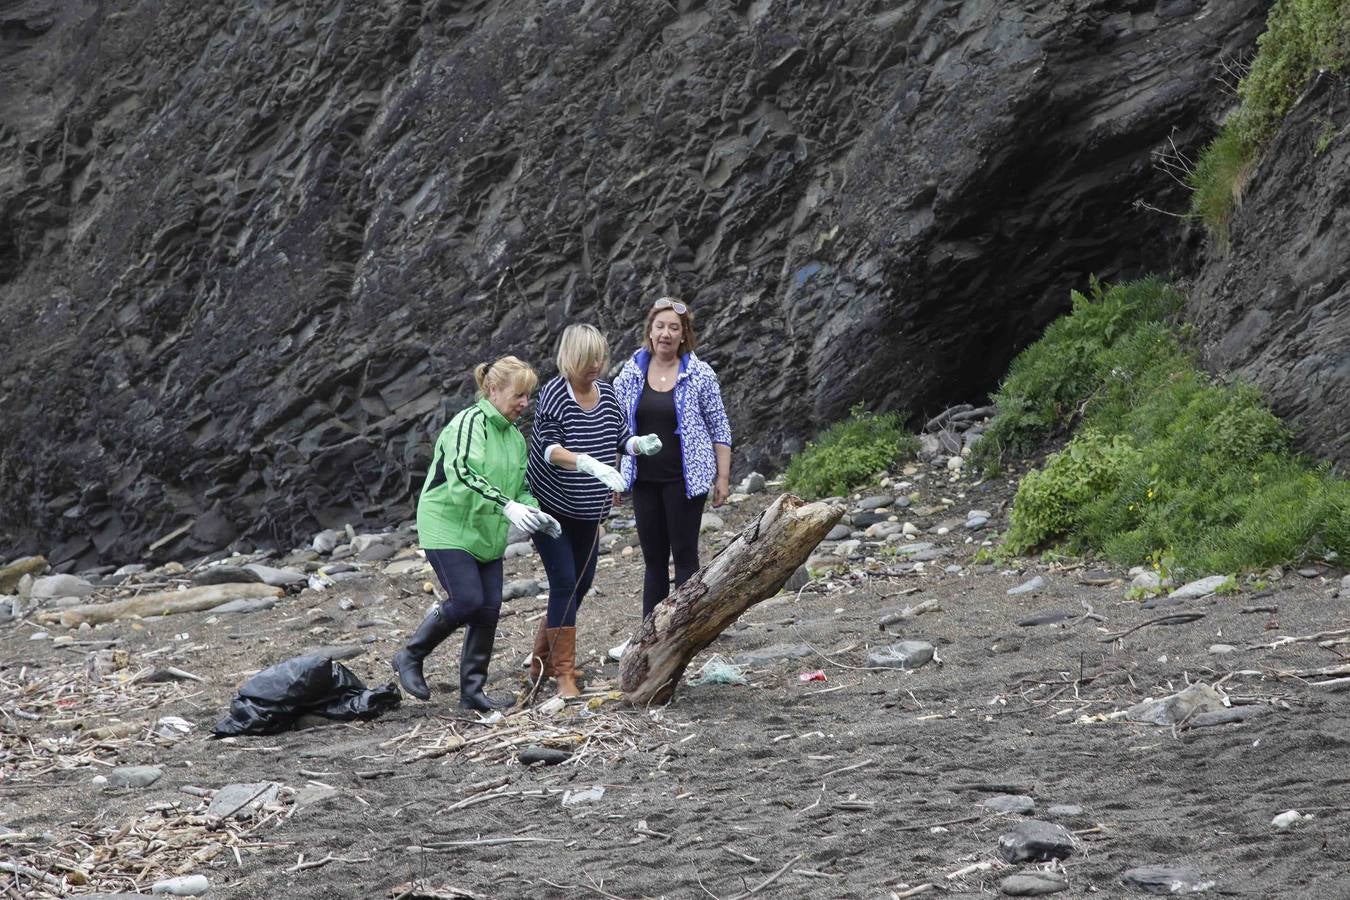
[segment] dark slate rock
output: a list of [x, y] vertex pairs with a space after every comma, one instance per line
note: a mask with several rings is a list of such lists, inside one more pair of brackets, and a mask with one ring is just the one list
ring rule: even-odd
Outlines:
[[1142, 866], [1125, 870], [1120, 879], [1125, 885], [1151, 894], [1166, 895], [1188, 895], [1194, 893], [1201, 893], [1211, 890], [1215, 885], [1214, 881], [1206, 878], [1196, 870], [1184, 867], [1152, 866]]
[[1054, 859], [1066, 859], [1076, 850], [1073, 836], [1062, 826], [1037, 820], [1025, 820], [1018, 823], [999, 837], [998, 852], [1004, 860], [1011, 863], [1028, 862], [1042, 862]]
[[546, 765], [554, 765], [564, 762], [573, 756], [569, 751], [551, 748], [539, 747], [530, 747], [522, 750], [518, 755], [518, 760], [525, 765], [530, 765], [536, 763], [542, 763]]
[[255, 572], [242, 567], [221, 565], [217, 565], [198, 570], [192, 573], [192, 580], [195, 585], [203, 585], [261, 583], [263, 579]]

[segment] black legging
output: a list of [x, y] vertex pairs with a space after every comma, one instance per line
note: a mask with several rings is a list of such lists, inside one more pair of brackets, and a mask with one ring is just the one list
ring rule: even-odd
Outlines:
[[633, 485], [632, 496], [637, 529], [645, 564], [643, 595], [643, 612], [644, 618], [670, 593], [668, 564], [673, 555], [675, 569], [675, 584], [677, 588], [699, 570], [698, 541], [706, 494], [691, 498], [686, 497], [683, 482], [638, 482]]
[[442, 613], [448, 623], [457, 628], [465, 625], [496, 627], [502, 601], [503, 567], [501, 559], [483, 563], [465, 551], [456, 549], [427, 549], [426, 556], [449, 598], [441, 604]]
[[564, 627], [575, 627], [578, 608], [593, 584], [598, 558], [598, 521], [577, 519], [550, 508], [545, 508], [560, 524], [563, 533], [555, 538], [537, 531], [532, 537], [548, 577], [549, 591], [546, 626], [551, 628]]

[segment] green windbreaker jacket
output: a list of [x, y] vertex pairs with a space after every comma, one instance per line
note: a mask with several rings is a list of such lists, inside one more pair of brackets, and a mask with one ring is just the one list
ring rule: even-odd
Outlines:
[[526, 444], [521, 432], [484, 398], [457, 414], [438, 436], [432, 463], [419, 498], [417, 517], [420, 544], [423, 549], [461, 549], [483, 562], [500, 559], [505, 551], [509, 523], [504, 514], [505, 503], [513, 500], [532, 507], [539, 506], [526, 487]]

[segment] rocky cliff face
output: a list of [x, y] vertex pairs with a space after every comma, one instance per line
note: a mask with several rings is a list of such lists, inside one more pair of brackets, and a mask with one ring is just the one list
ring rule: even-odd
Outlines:
[[695, 305], [705, 356], [719, 369], [738, 436], [737, 465], [771, 465], [857, 401], [918, 414], [990, 389], [1015, 351], [1035, 336], [1089, 271], [1113, 278], [1186, 265], [1187, 251], [1168, 219], [1132, 209], [1135, 199], [1176, 207], [1185, 202], [1149, 157], [1170, 139], [1187, 149], [1209, 134], [1224, 98], [1214, 87], [1220, 60], [1249, 52], [1269, 4], [1260, 0], [866, 2], [862, 0], [521, 0], [196, 2], [8, 0], [0, 5], [0, 147], [0, 322], [8, 348], [0, 382], [0, 528], [7, 544], [40, 545], [59, 563], [212, 550], [237, 540], [289, 542], [322, 524], [391, 522], [409, 516], [432, 435], [469, 394], [468, 368], [479, 359], [512, 350], [547, 368], [560, 324], [583, 319], [605, 327], [621, 355], [631, 350], [647, 302], [660, 291], [681, 294]]
[[1233, 374], [1262, 388], [1276, 412], [1291, 423], [1303, 449], [1316, 458], [1332, 461], [1342, 471], [1350, 471], [1350, 78], [1325, 75], [1318, 78], [1293, 109], [1253, 175], [1231, 226], [1230, 247], [1216, 249], [1197, 279], [1187, 314], [1200, 325], [1204, 358], [1215, 371]]

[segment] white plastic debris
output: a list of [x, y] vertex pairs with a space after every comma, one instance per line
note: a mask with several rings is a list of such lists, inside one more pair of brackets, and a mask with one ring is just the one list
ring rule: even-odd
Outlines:
[[174, 896], [194, 896], [206, 893], [210, 888], [209, 880], [204, 876], [200, 874], [177, 877], [153, 883], [152, 894], [166, 894]]
[[1315, 818], [1311, 815], [1305, 815], [1296, 810], [1291, 809], [1279, 814], [1272, 819], [1271, 825], [1278, 831], [1287, 831], [1305, 820]]

